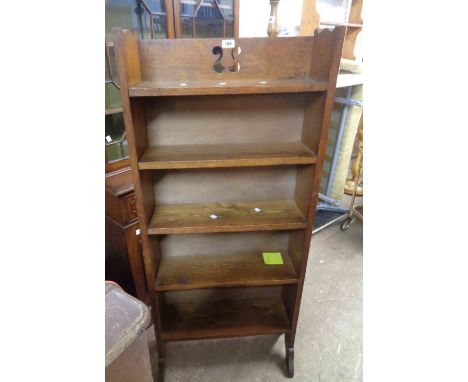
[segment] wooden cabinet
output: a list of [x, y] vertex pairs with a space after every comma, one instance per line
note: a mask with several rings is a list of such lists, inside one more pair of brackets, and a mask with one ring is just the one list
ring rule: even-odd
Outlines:
[[105, 223], [106, 231], [106, 279], [118, 282], [125, 290], [143, 301], [148, 302], [148, 297], [142, 257], [142, 251], [140, 230], [136, 208], [136, 202], [132, 177], [130, 168], [128, 167], [106, 174], [106, 219]]
[[[238, 38], [234, 47], [223, 48], [221, 38], [166, 40], [139, 40], [137, 33], [126, 30], [114, 30], [114, 39], [124, 115], [135, 188], [137, 212], [140, 224], [147, 285], [151, 297], [153, 320], [155, 324], [160, 381], [164, 375], [166, 342], [279, 333], [285, 334], [287, 371], [291, 378], [294, 373], [294, 344], [325, 147], [345, 29], [339, 26], [333, 30], [316, 31], [314, 37], [260, 38]], [[280, 259], [273, 265], [264, 259], [272, 254]]]

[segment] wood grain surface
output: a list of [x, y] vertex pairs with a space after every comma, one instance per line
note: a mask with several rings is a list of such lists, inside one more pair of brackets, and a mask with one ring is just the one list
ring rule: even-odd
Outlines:
[[163, 257], [161, 261], [158, 275], [156, 281], [156, 289], [162, 291], [225, 287], [292, 284], [297, 282], [297, 276], [286, 250], [277, 250], [281, 253], [284, 264], [272, 265], [264, 264], [262, 252], [230, 254], [217, 256], [209, 255]]
[[246, 80], [234, 79], [225, 79], [222, 78], [209, 81], [179, 80], [175, 80], [164, 81], [160, 80], [150, 81], [143, 81], [136, 83], [128, 89], [130, 97], [156, 96], [206, 95], [221, 94], [251, 94], [274, 93], [315, 92], [325, 91], [329, 85], [325, 82], [306, 78], [290, 78], [270, 79], [272, 78]]
[[208, 303], [191, 303], [164, 306], [162, 336], [163, 341], [175, 341], [227, 337], [246, 336], [264, 334], [284, 333], [289, 331], [290, 325], [282, 302], [278, 299], [253, 299], [249, 300], [232, 300], [216, 301]]
[[270, 144], [261, 143], [249, 144], [216, 144], [194, 145], [175, 145], [155, 147], [150, 147], [145, 151], [139, 164], [139, 170], [160, 169], [174, 169], [207, 168], [263, 166], [284, 165], [311, 164], [316, 162], [315, 154], [306, 146], [301, 142], [285, 142]]
[[[184, 205], [169, 205], [157, 206], [148, 227], [148, 234], [172, 234], [218, 232], [240, 232], [266, 230], [281, 230], [306, 228], [306, 223], [304, 217], [299, 210], [295, 202], [291, 200], [283, 200], [279, 201], [263, 201], [239, 203], [194, 204]], [[256, 213], [254, 208], [260, 208], [262, 212]], [[213, 219], [209, 216], [214, 214], [219, 218]]]
[[[236, 47], [241, 47], [241, 52], [238, 56], [241, 70], [234, 72], [229, 71], [228, 67], [233, 64], [230, 49], [225, 49], [221, 63], [226, 69], [223, 73], [214, 72], [213, 65], [220, 56], [213, 54], [213, 47], [222, 46], [222, 38], [204, 38], [169, 40], [138, 40], [141, 68], [141, 81], [162, 81], [166, 83], [198, 83], [202, 86], [209, 83], [249, 80], [256, 82], [264, 80], [309, 78], [314, 80], [318, 79], [309, 75], [309, 69], [312, 58], [311, 52], [315, 41], [313, 37], [253, 38], [235, 38]], [[320, 57], [316, 57], [316, 61], [320, 61]]]

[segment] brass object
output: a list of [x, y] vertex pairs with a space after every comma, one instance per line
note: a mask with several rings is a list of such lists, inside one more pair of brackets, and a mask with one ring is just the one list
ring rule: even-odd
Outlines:
[[353, 192], [349, 210], [346, 218], [341, 224], [341, 229], [345, 232], [356, 219], [363, 221], [363, 204], [359, 205], [355, 205], [358, 187], [362, 187], [363, 181], [362, 177], [363, 159], [363, 152], [362, 129], [361, 131], [360, 138], [356, 138], [356, 145], [358, 149], [360, 155], [356, 159], [355, 163], [357, 163], [357, 170], [354, 176], [354, 192]]
[[[346, 183], [344, 189], [344, 193], [348, 195], [352, 195], [355, 191], [355, 180], [358, 176], [357, 177], [359, 170], [360, 164], [362, 160], [362, 150], [358, 150], [358, 152], [351, 169], [352, 174], [351, 178], [346, 180]], [[363, 184], [358, 184], [356, 188], [356, 196], [363, 196]], [[363, 129], [359, 129], [357, 136], [357, 140], [362, 142], [363, 138]]]

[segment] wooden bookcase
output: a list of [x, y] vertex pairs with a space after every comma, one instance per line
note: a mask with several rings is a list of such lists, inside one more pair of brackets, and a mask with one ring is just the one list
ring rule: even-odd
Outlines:
[[[156, 335], [160, 381], [164, 378], [166, 342], [175, 341], [285, 333], [287, 374], [293, 376], [294, 343], [327, 134], [345, 28], [338, 27], [333, 30], [316, 31], [315, 36], [278, 38], [240, 38], [235, 40], [234, 54], [225, 48], [221, 63], [222, 73], [215, 71], [213, 66], [219, 57], [221, 39], [159, 40], [139, 40], [133, 31], [117, 29], [113, 31], [123, 106], [142, 238], [145, 273], [152, 298], [152, 310]], [[261, 252], [281, 252], [284, 265], [265, 265]]]

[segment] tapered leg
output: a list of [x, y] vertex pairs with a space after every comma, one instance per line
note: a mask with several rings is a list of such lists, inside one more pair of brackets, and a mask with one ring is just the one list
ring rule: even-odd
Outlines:
[[165, 343], [161, 341], [158, 345], [158, 368], [157, 381], [155, 382], [164, 382], [165, 374], [165, 370], [166, 364], [165, 359], [166, 361], [165, 352]]
[[294, 346], [292, 338], [290, 334], [285, 334], [285, 348], [286, 354], [285, 358], [287, 369], [287, 375], [290, 379], [294, 377]]

